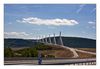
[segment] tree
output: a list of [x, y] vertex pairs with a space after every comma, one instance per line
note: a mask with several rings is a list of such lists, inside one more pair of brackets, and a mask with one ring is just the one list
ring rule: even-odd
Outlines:
[[4, 51], [4, 57], [13, 57], [14, 56], [14, 52], [10, 49], [12, 48], [5, 48]]

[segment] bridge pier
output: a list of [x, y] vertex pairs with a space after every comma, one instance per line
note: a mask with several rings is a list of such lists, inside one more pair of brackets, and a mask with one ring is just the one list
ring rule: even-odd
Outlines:
[[54, 32], [54, 43], [56, 46], [56, 41], [55, 34]]
[[61, 31], [59, 36], [61, 45], [63, 46], [63, 40], [62, 42]]
[[49, 33], [49, 42], [51, 45], [51, 40], [50, 35]]

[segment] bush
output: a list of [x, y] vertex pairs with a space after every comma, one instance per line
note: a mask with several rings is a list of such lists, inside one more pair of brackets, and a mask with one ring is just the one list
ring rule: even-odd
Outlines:
[[34, 48], [36, 48], [36, 50], [51, 50], [53, 48], [50, 46], [45, 45], [42, 43], [37, 44]]
[[47, 55], [47, 57], [54, 58], [56, 56], [52, 55]]
[[16, 51], [16, 52], [21, 54], [21, 57], [37, 57], [38, 55], [38, 51], [34, 48], [28, 48], [24, 49]]
[[10, 49], [12, 48], [5, 48], [4, 51], [4, 57], [13, 57], [14, 56], [14, 52]]

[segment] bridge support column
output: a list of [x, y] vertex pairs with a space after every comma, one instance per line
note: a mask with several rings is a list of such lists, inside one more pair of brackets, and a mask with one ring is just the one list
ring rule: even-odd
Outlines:
[[44, 37], [42, 35], [42, 43], [44, 43]]
[[63, 46], [63, 40], [62, 42], [61, 31], [59, 36], [61, 45]]
[[49, 33], [49, 42], [51, 45], [51, 40], [50, 35]]
[[45, 43], [48, 43], [47, 38], [45, 35]]
[[56, 45], [55, 33], [54, 34], [54, 44]]

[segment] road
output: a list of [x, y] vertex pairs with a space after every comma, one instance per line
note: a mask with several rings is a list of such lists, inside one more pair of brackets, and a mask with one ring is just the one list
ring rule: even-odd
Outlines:
[[56, 44], [57, 45], [47, 43], [44, 45], [49, 45], [53, 46], [51, 45], [55, 46], [64, 47], [62, 48], [69, 49], [73, 54], [73, 58], [75, 58], [79, 57], [79, 56], [75, 49], [67, 46], [60, 45]]
[[[81, 50], [74, 48], [73, 48], [66, 46], [61, 46], [60, 44], [60, 46], [66, 49], [69, 49], [73, 54], [73, 58], [75, 58], [79, 57], [78, 53], [76, 51], [89, 54], [96, 55], [96, 53], [87, 51]], [[58, 45], [58, 46], [59, 46], [59, 45]]]
[[81, 50], [74, 48], [73, 48], [66, 46], [60, 46], [67, 49], [68, 49], [73, 52], [73, 56], [74, 54], [73, 58], [75, 58], [79, 57], [78, 53], [76, 51], [89, 54], [96, 55], [96, 53], [87, 51]]
[[76, 52], [74, 48], [72, 48], [65, 46], [60, 46], [62, 47], [70, 50], [73, 54], [73, 58], [75, 58], [79, 57], [78, 53]]
[[[92, 59], [46, 59], [42, 60], [42, 65], [66, 65], [78, 63], [91, 62], [95, 62], [93, 65], [97, 64], [96, 63], [96, 59], [94, 58], [90, 58]], [[6, 65], [38, 65], [38, 60], [34, 59], [36, 60], [31, 59], [27, 60], [29, 59], [25, 60], [26, 59], [22, 60], [5, 60], [4, 63]]]
[[96, 53], [87, 51], [76, 49], [74, 50], [76, 51], [89, 54], [96, 55]]
[[[93, 63], [93, 65], [97, 64], [96, 63], [96, 59], [94, 58], [90, 58], [92, 59], [43, 59], [42, 62], [43, 65], [60, 65], [64, 64], [63, 65], [75, 64], [79, 63], [77, 64], [82, 63], [94, 62]], [[29, 65], [38, 65], [38, 60], [34, 59], [30, 59], [24, 60], [26, 59], [17, 60], [19, 59], [15, 60], [7, 60], [7, 58], [4, 62], [5, 65], [24, 65], [22, 64]], [[79, 56], [76, 51], [90, 54], [96, 55], [96, 53], [86, 51], [80, 50], [73, 48], [71, 48], [66, 46], [56, 45], [67, 49], [68, 49], [73, 52], [73, 58], [75, 58], [79, 57]], [[92, 63], [91, 63], [91, 64], [92, 64]]]
[[[71, 58], [78, 58], [79, 56], [77, 52], [77, 51], [80, 52], [89, 54], [96, 55], [96, 53], [87, 51], [81, 50], [74, 48], [72, 48], [67, 46], [57, 45], [56, 43], [56, 46], [62, 47], [66, 49], [68, 49], [73, 53], [73, 57]], [[47, 43], [49, 44], [45, 44], [48, 45], [53, 45], [51, 44]]]

